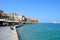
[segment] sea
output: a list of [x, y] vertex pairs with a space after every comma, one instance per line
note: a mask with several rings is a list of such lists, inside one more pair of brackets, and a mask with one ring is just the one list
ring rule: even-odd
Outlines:
[[18, 36], [19, 40], [60, 40], [60, 24], [56, 23], [58, 24], [50, 23], [40, 23], [38, 24], [28, 24], [24, 26], [17, 28], [17, 31], [16, 29]]

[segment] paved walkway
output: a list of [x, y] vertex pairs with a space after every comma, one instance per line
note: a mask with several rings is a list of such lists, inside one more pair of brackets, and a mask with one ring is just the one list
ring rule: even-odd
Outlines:
[[12, 31], [9, 26], [6, 27], [0, 27], [0, 40], [15, 40], [14, 37], [13, 29]]

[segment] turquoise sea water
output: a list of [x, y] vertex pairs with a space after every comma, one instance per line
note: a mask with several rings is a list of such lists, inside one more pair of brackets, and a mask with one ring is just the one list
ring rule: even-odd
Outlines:
[[38, 24], [33, 24], [27, 25], [17, 28], [17, 32], [18, 34], [19, 40], [60, 40], [60, 24], [47, 23], [42, 23]]

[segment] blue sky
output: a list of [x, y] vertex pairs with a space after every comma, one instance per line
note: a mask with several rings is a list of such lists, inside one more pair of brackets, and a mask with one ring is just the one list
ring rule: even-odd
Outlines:
[[19, 14], [24, 15], [31, 18], [37, 18], [41, 23], [45, 22], [43, 23], [50, 23], [54, 21], [55, 20], [60, 22], [60, 0], [0, 0], [0, 8], [2, 11], [3, 9], [5, 13], [12, 13], [13, 12]]

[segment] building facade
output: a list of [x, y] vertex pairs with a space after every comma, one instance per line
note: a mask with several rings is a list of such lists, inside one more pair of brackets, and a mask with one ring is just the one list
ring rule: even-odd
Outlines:
[[8, 19], [10, 17], [6, 14], [5, 14], [1, 9], [0, 12], [0, 19]]

